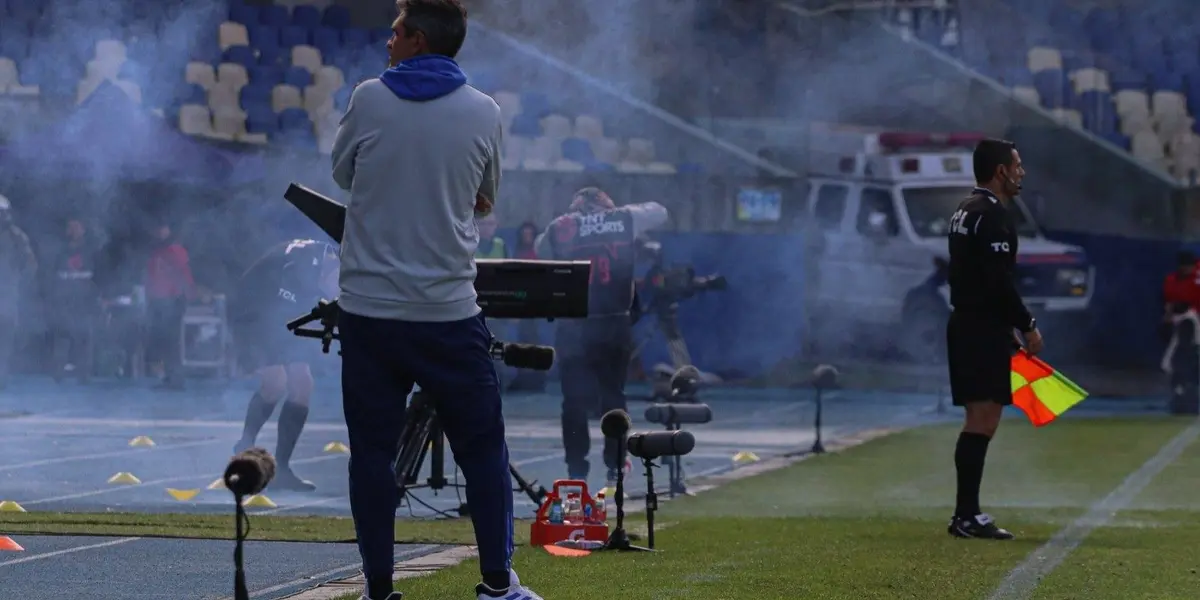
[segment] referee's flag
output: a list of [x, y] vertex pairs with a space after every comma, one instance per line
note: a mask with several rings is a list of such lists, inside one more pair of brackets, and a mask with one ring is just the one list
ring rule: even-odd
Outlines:
[[1030, 355], [1022, 349], [1013, 355], [1011, 363], [1011, 379], [1013, 403], [1025, 413], [1034, 426], [1039, 427], [1046, 425], [1088, 396], [1087, 392], [1043, 361]]

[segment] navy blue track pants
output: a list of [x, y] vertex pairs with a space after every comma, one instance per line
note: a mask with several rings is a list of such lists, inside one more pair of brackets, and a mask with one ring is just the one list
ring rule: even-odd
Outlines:
[[395, 459], [405, 419], [406, 399], [415, 384], [432, 397], [452, 453], [466, 481], [466, 497], [474, 527], [482, 573], [508, 572], [513, 551], [513, 493], [498, 376], [489, 352], [491, 334], [482, 315], [454, 322], [411, 322], [375, 319], [342, 312], [338, 323], [341, 341], [343, 402], [351, 452], [349, 468], [350, 503], [366, 580], [392, 580], [396, 505], [399, 499], [395, 481]]

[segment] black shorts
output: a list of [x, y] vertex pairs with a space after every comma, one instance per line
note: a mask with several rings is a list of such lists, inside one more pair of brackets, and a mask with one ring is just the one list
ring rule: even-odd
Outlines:
[[323, 357], [336, 356], [337, 342], [331, 344], [330, 355], [323, 354], [321, 348], [321, 340], [292, 335], [281, 322], [277, 327], [282, 331], [272, 331], [257, 328], [241, 332], [235, 332], [235, 344], [237, 349], [239, 366], [243, 371], [253, 371], [264, 367], [299, 363], [312, 364]]
[[1012, 405], [1011, 382], [1011, 360], [1014, 350], [1014, 340], [1011, 327], [991, 320], [961, 313], [952, 313], [947, 326], [947, 353], [952, 400], [955, 406], [962, 406], [973, 402], [988, 401], [1004, 405]]

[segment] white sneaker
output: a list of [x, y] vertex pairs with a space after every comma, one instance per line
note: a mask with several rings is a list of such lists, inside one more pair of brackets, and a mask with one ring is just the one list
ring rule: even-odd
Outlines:
[[544, 600], [543, 598], [525, 586], [521, 584], [516, 572], [510, 569], [510, 587], [506, 590], [495, 590], [482, 583], [476, 585], [477, 600], [494, 600], [497, 598], [504, 600]]

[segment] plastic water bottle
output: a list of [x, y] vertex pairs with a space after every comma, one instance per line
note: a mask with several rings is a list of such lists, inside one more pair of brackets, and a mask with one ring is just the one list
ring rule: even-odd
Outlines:
[[600, 490], [596, 496], [597, 511], [598, 513], [597, 518], [602, 521], [607, 521], [607, 515], [608, 507], [606, 494], [604, 490]]
[[567, 521], [578, 521], [581, 516], [581, 509], [579, 497], [573, 494], [568, 494], [564, 509], [565, 511], [565, 517]]
[[593, 505], [590, 503], [585, 503], [583, 506], [583, 520], [586, 522], [592, 522], [594, 513], [593, 510]]
[[562, 501], [558, 499], [553, 500], [549, 510], [549, 522], [556, 524], [562, 524], [564, 520], [564, 514]]

